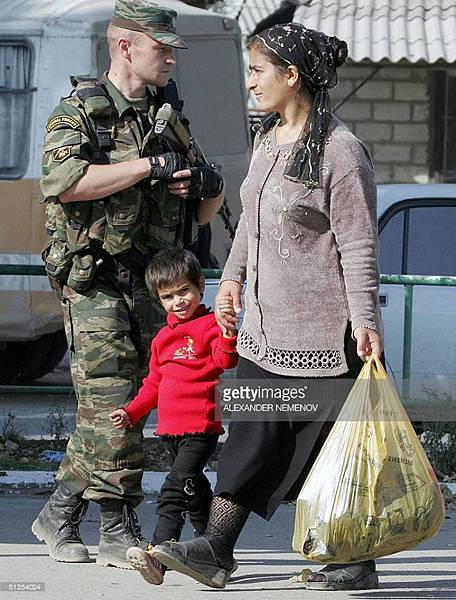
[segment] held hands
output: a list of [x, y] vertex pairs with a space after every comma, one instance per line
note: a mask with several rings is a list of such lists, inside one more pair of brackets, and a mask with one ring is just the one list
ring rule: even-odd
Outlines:
[[115, 410], [111, 413], [109, 415], [110, 420], [116, 429], [126, 429], [132, 425], [129, 417], [127, 413], [124, 409], [120, 408]]
[[215, 315], [217, 321], [222, 330], [224, 337], [231, 337], [237, 333], [236, 325], [239, 320], [238, 315], [242, 310], [241, 295], [242, 285], [234, 281], [225, 281], [221, 283], [215, 301], [216, 306]]
[[354, 330], [353, 334], [357, 342], [357, 354], [365, 363], [369, 358], [370, 354], [376, 354], [379, 359], [383, 351], [383, 343], [381, 337], [377, 332], [367, 328], [362, 327], [358, 327]]
[[[233, 302], [233, 298], [228, 295], [226, 296], [221, 296], [218, 300], [217, 305], [217, 309], [223, 317], [230, 316], [236, 318], [236, 314], [234, 310]], [[236, 333], [236, 328], [233, 329], [221, 326], [223, 337], [228, 338], [233, 337]]]

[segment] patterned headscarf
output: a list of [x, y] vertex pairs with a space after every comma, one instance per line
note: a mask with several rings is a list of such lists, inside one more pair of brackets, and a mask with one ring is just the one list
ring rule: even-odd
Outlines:
[[347, 53], [347, 43], [338, 39], [295, 23], [272, 26], [254, 37], [260, 39], [269, 50], [273, 52], [287, 64], [296, 66], [304, 82], [314, 97], [313, 105], [308, 119], [294, 147], [285, 169], [284, 176], [288, 179], [304, 183], [309, 188], [319, 187], [319, 163], [331, 117], [331, 106], [328, 90], [336, 85], [338, 81], [336, 68], [344, 63]]

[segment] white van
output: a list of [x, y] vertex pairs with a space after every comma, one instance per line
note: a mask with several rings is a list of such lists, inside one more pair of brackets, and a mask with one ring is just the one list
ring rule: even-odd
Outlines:
[[[106, 29], [113, 11], [114, 0], [0, 0], [0, 195], [1, 208], [0, 231], [0, 264], [41, 264], [40, 251], [44, 243], [44, 214], [39, 185], [44, 130], [49, 114], [62, 96], [67, 96], [71, 90], [69, 74], [102, 75], [109, 63], [106, 39]], [[240, 211], [238, 190], [248, 167], [250, 148], [240, 30], [236, 20], [189, 6], [177, 0], [165, 0], [159, 4], [174, 9], [178, 13], [177, 30], [191, 48], [177, 52], [178, 63], [173, 76], [178, 84], [184, 104], [184, 112], [191, 122], [192, 130], [210, 160], [220, 168], [227, 183], [227, 195], [235, 223]], [[26, 381], [52, 368], [66, 349], [60, 308], [45, 277], [9, 276], [0, 277], [0, 383]], [[213, 221], [212, 251], [223, 265], [231, 242], [220, 218]]]

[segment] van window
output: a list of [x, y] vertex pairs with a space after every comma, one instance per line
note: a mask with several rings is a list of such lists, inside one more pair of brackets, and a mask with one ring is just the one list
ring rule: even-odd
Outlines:
[[407, 266], [407, 274], [418, 275], [433, 275], [452, 276], [456, 275], [456, 246], [455, 242], [456, 220], [456, 206], [437, 206], [433, 207], [413, 207], [409, 209], [408, 247]]
[[[212, 155], [245, 153], [250, 148], [246, 110], [243, 99], [245, 85], [241, 55], [235, 39], [223, 39], [217, 38], [197, 39], [186, 36], [190, 50], [176, 53], [177, 65], [173, 70], [172, 77], [177, 83], [180, 95], [184, 103], [183, 112], [190, 122], [191, 131], [198, 141], [205, 154]], [[109, 54], [106, 37], [97, 42], [97, 73], [100, 77], [109, 67]]]
[[190, 50], [178, 53], [177, 60], [178, 82], [184, 105], [183, 111], [190, 121], [191, 129], [206, 154], [234, 154], [246, 152], [249, 147], [247, 117], [243, 97], [245, 85], [240, 53], [235, 39], [225, 39], [217, 38], [197, 39], [186, 37]]
[[101, 77], [105, 72], [109, 70], [110, 63], [109, 50], [108, 45], [107, 38], [102, 38], [98, 40], [96, 48], [97, 62], [97, 77]]
[[30, 47], [27, 43], [19, 41], [0, 40], [0, 178], [7, 179], [14, 179], [22, 177], [27, 169], [28, 157], [28, 145], [32, 97], [31, 81], [32, 71], [32, 52]]

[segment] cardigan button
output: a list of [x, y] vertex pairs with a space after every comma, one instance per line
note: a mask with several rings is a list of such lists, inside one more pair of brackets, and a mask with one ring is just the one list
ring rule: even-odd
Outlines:
[[258, 351], [258, 353], [256, 357], [258, 361], [263, 361], [266, 355], [266, 349], [264, 345], [261, 345], [261, 346]]

